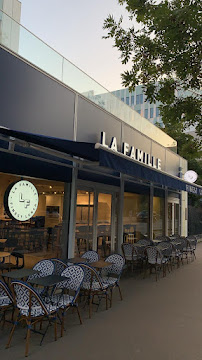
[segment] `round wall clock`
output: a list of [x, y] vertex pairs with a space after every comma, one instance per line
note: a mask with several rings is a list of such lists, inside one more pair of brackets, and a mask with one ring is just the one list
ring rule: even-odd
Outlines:
[[21, 180], [11, 184], [7, 189], [4, 196], [4, 203], [5, 209], [7, 213], [10, 217], [15, 219], [19, 221], [26, 221], [33, 217], [37, 209], [38, 205], [38, 193], [36, 187], [30, 182], [26, 180]]
[[184, 175], [184, 180], [189, 182], [194, 183], [197, 179], [198, 176], [196, 172], [192, 170], [188, 170]]

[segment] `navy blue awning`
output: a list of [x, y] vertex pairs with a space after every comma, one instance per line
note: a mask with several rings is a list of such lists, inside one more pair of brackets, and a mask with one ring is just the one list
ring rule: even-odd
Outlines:
[[[182, 190], [199, 195], [202, 195], [202, 187], [195, 184], [188, 183], [181, 179], [144, 165], [121, 154], [113, 152], [102, 147], [95, 149], [95, 144], [93, 143], [79, 142], [40, 135], [17, 131], [12, 130], [0, 127], [0, 134], [18, 139], [53, 150], [58, 151], [62, 153], [92, 161], [99, 162], [100, 167], [106, 167], [117, 172], [158, 184], [178, 190]], [[80, 172], [79, 177], [87, 179], [86, 172]], [[107, 177], [107, 173], [103, 172], [103, 176]], [[99, 181], [102, 182], [102, 176]], [[99, 180], [96, 175], [97, 182]]]
[[189, 183], [170, 175], [168, 175], [160, 171], [147, 167], [140, 163], [133, 160], [128, 159], [127, 156], [122, 156], [107, 150], [99, 149], [100, 153], [99, 154], [99, 160], [100, 166], [109, 167], [107, 168], [113, 169], [127, 175], [135, 177], [146, 180], [151, 182], [169, 187], [174, 189], [186, 191], [198, 195], [202, 195], [202, 187], [198, 185]]
[[0, 128], [0, 134], [15, 138], [34, 144], [47, 148], [58, 151], [62, 153], [70, 155], [75, 156], [93, 161], [99, 161], [99, 151], [95, 149], [95, 144], [93, 143], [79, 142], [58, 138], [41, 135], [18, 131], [13, 130], [1, 127]]

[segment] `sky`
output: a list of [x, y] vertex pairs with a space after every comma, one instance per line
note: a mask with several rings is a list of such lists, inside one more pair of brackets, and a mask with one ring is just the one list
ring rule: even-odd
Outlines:
[[122, 88], [121, 79], [120, 74], [129, 67], [121, 64], [120, 55], [117, 49], [113, 47], [113, 39], [106, 40], [101, 38], [107, 33], [102, 29], [105, 17], [112, 13], [117, 20], [122, 14], [124, 17], [124, 24], [131, 25], [124, 7], [119, 5], [117, 0], [75, 0], [20, 0], [22, 5], [21, 10], [21, 24], [48, 44], [107, 89], [111, 91]]

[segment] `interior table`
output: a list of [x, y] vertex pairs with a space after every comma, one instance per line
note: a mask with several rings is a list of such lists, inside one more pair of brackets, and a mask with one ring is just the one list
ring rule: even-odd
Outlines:
[[0, 239], [0, 243], [4, 243], [3, 244], [8, 240], [6, 239]]
[[97, 269], [102, 269], [110, 266], [114, 264], [113, 263], [102, 260], [98, 260], [98, 261], [90, 263], [89, 265], [96, 268]]
[[9, 252], [8, 252], [0, 251], [0, 258], [3, 258], [8, 257], [12, 254]]

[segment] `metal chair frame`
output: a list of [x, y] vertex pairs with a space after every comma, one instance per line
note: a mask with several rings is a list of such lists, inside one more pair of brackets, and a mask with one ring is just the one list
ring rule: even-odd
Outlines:
[[[15, 297], [16, 306], [17, 310], [17, 317], [13, 324], [6, 347], [9, 348], [16, 327], [21, 321], [25, 321], [27, 325], [27, 330], [25, 350], [25, 356], [28, 357], [30, 338], [31, 334], [31, 330], [36, 333], [42, 335], [42, 338], [40, 344], [41, 345], [49, 327], [52, 321], [54, 322], [54, 326], [55, 342], [57, 339], [57, 314], [58, 310], [57, 308], [53, 311], [48, 311], [47, 305], [36, 291], [28, 284], [22, 281], [16, 280], [11, 283], [13, 287], [14, 293], [16, 294], [15, 286], [23, 288], [28, 291], [29, 295], [28, 304], [29, 308], [28, 309], [28, 316], [21, 314], [20, 308], [17, 294]], [[32, 307], [35, 300], [42, 308], [43, 315], [35, 316], [31, 316]], [[41, 324], [43, 320], [48, 320], [48, 325], [44, 333], [35, 329], [36, 324], [40, 322], [40, 330], [41, 328]]]

